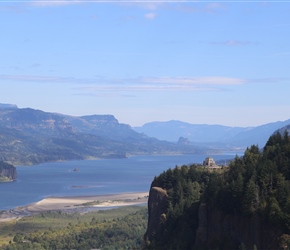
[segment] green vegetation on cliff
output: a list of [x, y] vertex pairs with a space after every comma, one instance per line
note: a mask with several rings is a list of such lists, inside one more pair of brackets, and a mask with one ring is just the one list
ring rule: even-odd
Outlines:
[[13, 165], [6, 163], [2, 161], [0, 161], [0, 182], [6, 182], [15, 180], [17, 177], [16, 169]]
[[[286, 131], [283, 137], [280, 133], [272, 134], [262, 151], [256, 145], [246, 149], [244, 156], [235, 158], [228, 167], [219, 171], [207, 171], [194, 165], [178, 167], [166, 171], [153, 180], [151, 187], [160, 187], [166, 194], [166, 199], [162, 201], [156, 197], [158, 203], [162, 203], [163, 209], [157, 213], [154, 204], [154, 199], [149, 200], [149, 221], [145, 238], [148, 248], [155, 249], [236, 249], [240, 247], [264, 249], [278, 249], [283, 246], [290, 246], [290, 140]], [[152, 220], [158, 220], [157, 224], [152, 227]]]

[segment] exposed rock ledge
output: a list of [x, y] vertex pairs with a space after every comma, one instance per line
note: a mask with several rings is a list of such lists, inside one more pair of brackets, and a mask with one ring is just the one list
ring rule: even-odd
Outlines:
[[[248, 249], [252, 249], [255, 247], [258, 249], [279, 249], [279, 242], [284, 230], [273, 225], [258, 214], [251, 216], [244, 216], [240, 214], [231, 213], [227, 213], [217, 208], [210, 208], [206, 203], [200, 202], [197, 214], [197, 219], [198, 225], [195, 232], [192, 236], [194, 239], [192, 247], [196, 249], [213, 249], [217, 246], [221, 246], [221, 249], [237, 249], [236, 247], [243, 243]], [[162, 241], [163, 233], [166, 229], [166, 215], [168, 210], [169, 198], [166, 190], [159, 187], [152, 187], [149, 194], [148, 205], [148, 226], [144, 238], [147, 243], [153, 242], [153, 247], [157, 238]]]
[[168, 196], [166, 190], [159, 187], [152, 187], [149, 194], [148, 207], [148, 214], [149, 214], [147, 230], [145, 235], [145, 239], [150, 241], [153, 239], [156, 232], [159, 228], [158, 228], [161, 223], [160, 222], [165, 219], [164, 218], [164, 213], [167, 209], [168, 203]]
[[17, 172], [15, 167], [14, 166], [4, 162], [0, 162], [0, 182], [6, 182], [13, 181], [17, 179]]
[[225, 242], [231, 242], [233, 245], [225, 245], [223, 249], [232, 249], [234, 245], [238, 245], [242, 243], [249, 249], [254, 247], [254, 244], [257, 249], [280, 249], [278, 240], [283, 232], [280, 228], [272, 225], [265, 220], [259, 215], [250, 216], [248, 217], [232, 213], [225, 213], [218, 209], [209, 209], [206, 203], [201, 203], [198, 212], [198, 227], [196, 234], [195, 246], [197, 249], [204, 248], [210, 249], [212, 244], [216, 244], [218, 241], [221, 246]]

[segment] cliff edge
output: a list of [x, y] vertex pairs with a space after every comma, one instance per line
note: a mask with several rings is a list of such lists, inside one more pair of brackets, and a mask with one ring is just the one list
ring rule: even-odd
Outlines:
[[290, 138], [287, 131], [282, 135], [278, 133], [271, 136], [263, 150], [254, 145], [247, 149], [242, 157], [237, 156], [230, 162], [229, 166], [211, 171], [193, 164], [189, 166], [186, 165], [165, 171], [153, 180], [148, 202], [148, 210], [149, 214], [148, 227], [145, 237], [145, 248], [150, 249], [285, 249], [290, 249]]
[[[246, 216], [240, 213], [226, 211], [202, 201], [194, 202], [190, 205], [186, 205], [183, 201], [179, 199], [174, 202], [174, 191], [155, 186], [150, 189], [148, 204], [148, 223], [147, 230], [144, 236], [145, 245], [145, 249], [217, 249], [238, 249], [244, 246], [248, 249], [281, 249], [281, 241], [284, 235], [288, 236], [286, 231], [278, 225], [270, 222], [259, 214], [254, 214], [250, 216]], [[185, 191], [181, 196], [186, 199], [191, 197], [186, 197], [187, 190], [183, 190]]]
[[145, 240], [149, 242], [153, 240], [157, 232], [161, 230], [161, 226], [165, 223], [166, 217], [165, 213], [168, 206], [168, 196], [166, 190], [159, 187], [152, 187], [149, 193], [148, 208], [148, 225], [147, 230], [145, 236]]
[[17, 172], [15, 167], [14, 166], [4, 162], [0, 161], [0, 182], [2, 182], [15, 181], [17, 178]]
[[194, 247], [198, 249], [201, 248], [212, 249], [217, 245], [222, 249], [234, 249], [238, 246], [244, 245], [249, 249], [281, 249], [279, 246], [279, 238], [283, 233], [282, 229], [268, 222], [259, 215], [257, 214], [249, 217], [233, 213], [226, 213], [217, 208], [213, 208], [209, 209], [206, 203], [201, 203], [198, 212], [198, 227], [196, 231]]

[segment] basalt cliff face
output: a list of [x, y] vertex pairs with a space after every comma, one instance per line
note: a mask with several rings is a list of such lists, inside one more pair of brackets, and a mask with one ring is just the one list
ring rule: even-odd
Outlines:
[[9, 163], [0, 162], [0, 182], [13, 181], [17, 179], [17, 173], [16, 169], [13, 165], [7, 164]]
[[283, 136], [279, 133], [272, 135], [262, 150], [256, 146], [252, 146], [245, 151], [244, 155], [240, 157], [236, 156], [229, 166], [218, 169], [212, 169], [199, 167], [194, 164], [187, 166], [186, 165], [165, 171], [154, 179], [151, 185], [148, 207], [149, 216], [147, 230], [144, 244], [147, 249], [290, 249], [290, 139], [286, 130]]
[[244, 245], [248, 249], [283, 249], [281, 246], [281, 236], [283, 236], [283, 230], [273, 224], [266, 222], [261, 216], [257, 215], [246, 217], [236, 213], [226, 213], [217, 208], [211, 208], [205, 203], [198, 203], [197, 208], [191, 207], [193, 220], [185, 222], [184, 213], [175, 217], [176, 223], [172, 222], [173, 218], [168, 218], [169, 212], [170, 197], [168, 195], [166, 190], [159, 187], [151, 187], [148, 203], [148, 227], [145, 235], [146, 249], [200, 249], [232, 249], [237, 249]]
[[148, 205], [148, 227], [147, 229], [145, 238], [150, 241], [154, 240], [155, 235], [157, 230], [161, 230], [161, 225], [165, 222], [166, 218], [165, 216], [168, 205], [168, 196], [166, 190], [163, 189], [159, 187], [152, 187], [149, 194]]
[[239, 214], [229, 213], [225, 213], [218, 209], [208, 209], [208, 205], [202, 202], [199, 206], [198, 215], [198, 227], [196, 231], [194, 247], [198, 248], [204, 248], [211, 249], [218, 245], [223, 249], [234, 249], [238, 246], [244, 245], [248, 249], [252, 249], [255, 247], [258, 249], [279, 249], [279, 238], [282, 234], [282, 230], [264, 221], [258, 214], [250, 217], [246, 217]]

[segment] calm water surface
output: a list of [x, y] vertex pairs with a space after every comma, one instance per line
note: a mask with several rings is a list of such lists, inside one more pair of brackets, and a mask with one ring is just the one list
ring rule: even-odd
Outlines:
[[[125, 159], [115, 159], [75, 161], [50, 163], [46, 163], [34, 166], [21, 166], [17, 167], [18, 177], [17, 181], [8, 183], [0, 183], [0, 210], [4, 210], [33, 203], [50, 196], [82, 196], [106, 194], [113, 194], [127, 192], [147, 192], [154, 177], [158, 175], [169, 168], [173, 168], [177, 165], [196, 163], [202, 163], [207, 155], [176, 155], [174, 156], [135, 156]], [[236, 154], [225, 154], [221, 155], [213, 155], [215, 160], [224, 160], [233, 158]], [[76, 167], [78, 171], [73, 171]]]

